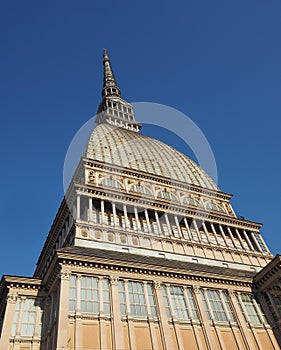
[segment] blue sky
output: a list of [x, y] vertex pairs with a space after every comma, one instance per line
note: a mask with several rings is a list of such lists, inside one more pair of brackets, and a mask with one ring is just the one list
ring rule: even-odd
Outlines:
[[[78, 129], [95, 114], [100, 101], [102, 82], [102, 48], [107, 47], [111, 58], [115, 75], [124, 97], [129, 101], [143, 101], [161, 103], [177, 109], [192, 118], [208, 139], [217, 160], [220, 189], [234, 195], [232, 203], [237, 213], [251, 220], [265, 223], [261, 231], [273, 254], [281, 251], [280, 229], [277, 220], [280, 216], [280, 198], [281, 60], [281, 0], [243, 0], [133, 1], [79, 1], [66, 0], [42, 2], [18, 0], [0, 3], [0, 28], [1, 50], [0, 60], [1, 164], [1, 190], [0, 213], [1, 226], [0, 257], [0, 274], [31, 275], [43, 244], [63, 196], [63, 163], [70, 142]], [[183, 150], [183, 145], [166, 133], [145, 127], [146, 134], [164, 139]]]

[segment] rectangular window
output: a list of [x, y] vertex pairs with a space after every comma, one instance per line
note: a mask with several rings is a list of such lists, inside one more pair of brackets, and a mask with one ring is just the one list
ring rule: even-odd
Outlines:
[[188, 288], [185, 289], [187, 298], [189, 303], [189, 307], [190, 313], [193, 319], [194, 319], [198, 320], [198, 316], [196, 308], [193, 297], [191, 290]]
[[162, 291], [164, 302], [165, 307], [167, 316], [169, 318], [171, 318], [171, 315], [169, 303], [167, 293], [166, 286], [162, 286]]
[[151, 315], [155, 317], [157, 315], [155, 302], [153, 292], [152, 286], [149, 282], [147, 285], [147, 287], [148, 297], [150, 309]]
[[207, 303], [204, 291], [201, 288], [200, 293], [201, 299], [203, 303], [208, 319], [211, 320], [212, 316], [211, 318], [211, 312]]
[[212, 314], [215, 321], [226, 322], [227, 320], [227, 316], [223, 307], [219, 292], [215, 290], [207, 290], [207, 295], [208, 299], [211, 309]]
[[15, 336], [16, 332], [17, 324], [18, 322], [19, 312], [21, 300], [18, 297], [16, 304], [14, 316], [14, 320], [13, 322], [11, 334], [13, 336]]
[[129, 298], [131, 313], [132, 316], [147, 316], [146, 307], [143, 283], [139, 282], [133, 282], [129, 281], [128, 284], [128, 288]]
[[34, 332], [36, 317], [36, 312], [35, 299], [26, 299], [24, 302], [24, 306], [22, 319], [21, 330], [21, 335], [24, 336], [33, 336]]
[[76, 277], [75, 275], [71, 275], [70, 277], [70, 281], [69, 298], [69, 310], [70, 312], [74, 312], [76, 308]]
[[120, 308], [121, 314], [122, 316], [126, 316], [126, 305], [125, 292], [124, 281], [118, 281], [119, 297]]
[[253, 236], [254, 235], [259, 246], [262, 251], [263, 252], [267, 252], [267, 249], [260, 234], [261, 233], [253, 232]]
[[[81, 312], [84, 313], [98, 314], [102, 310], [105, 315], [110, 315], [110, 298], [109, 283], [108, 279], [100, 279], [96, 277], [86, 276], [82, 276], [81, 279], [80, 300], [81, 304]], [[76, 309], [77, 289], [77, 278], [75, 275], [71, 275], [70, 279], [69, 294], [69, 311], [73, 313]], [[101, 283], [102, 298], [99, 294], [99, 283]], [[101, 306], [100, 304], [102, 299], [103, 303]]]
[[231, 306], [229, 301], [228, 297], [225, 292], [221, 291], [223, 292], [221, 293], [224, 303], [226, 310], [228, 314], [229, 318], [231, 322], [236, 322]]
[[82, 276], [81, 281], [81, 312], [92, 313], [97, 313], [99, 312], [98, 295], [98, 278], [92, 277]]
[[110, 315], [110, 300], [109, 287], [109, 283], [108, 279], [104, 279], [100, 282], [102, 282], [103, 298], [103, 304], [104, 314], [106, 315]]
[[238, 299], [239, 304], [244, 316], [245, 320], [250, 322], [254, 324], [262, 324], [262, 320], [260, 318], [254, 303], [253, 298], [250, 294], [242, 294], [240, 295], [242, 304], [242, 306], [239, 299], [239, 296]]
[[[14, 336], [16, 335], [16, 331], [18, 326], [21, 303], [23, 303], [23, 310], [21, 322], [20, 327], [20, 335], [28, 337], [32, 337], [34, 334], [36, 319], [36, 312], [37, 310], [36, 303], [35, 299], [29, 298], [27, 298], [21, 301], [20, 297], [17, 301], [15, 309], [13, 325], [12, 326], [11, 335]], [[42, 317], [43, 313], [41, 310], [41, 315]], [[40, 331], [39, 329], [39, 334], [41, 334]], [[39, 327], [40, 329], [40, 325], [39, 323]]]
[[174, 286], [170, 286], [170, 295], [175, 317], [178, 319], [182, 319], [187, 320], [190, 318], [188, 313], [186, 301], [184, 295], [183, 289], [182, 287]]
[[[197, 320], [198, 316], [197, 312], [192, 293], [190, 288], [184, 288], [180, 286], [162, 286], [162, 292], [167, 315], [170, 318], [172, 314], [172, 310], [175, 317], [180, 320], [189, 320], [192, 318]], [[171, 303], [173, 305], [170, 305], [170, 301]]]

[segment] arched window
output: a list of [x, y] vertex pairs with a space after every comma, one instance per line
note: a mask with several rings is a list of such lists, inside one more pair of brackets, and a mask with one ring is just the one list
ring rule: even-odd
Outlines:
[[184, 197], [183, 199], [183, 203], [187, 205], [197, 206], [198, 207], [202, 207], [201, 203], [193, 198], [191, 197]]
[[221, 212], [225, 211], [222, 208], [212, 201], [210, 201], [206, 203], [206, 209], [209, 210], [213, 210]]
[[130, 191], [133, 192], [134, 192], [147, 195], [151, 195], [151, 192], [144, 186], [137, 184], [135, 184], [131, 186]]
[[121, 189], [122, 187], [120, 183], [120, 182], [115, 179], [109, 178], [104, 178], [102, 179], [100, 184], [103, 186], [115, 188]]
[[159, 191], [157, 195], [157, 198], [159, 198], [171, 201], [177, 201], [177, 199], [172, 193], [165, 191]]

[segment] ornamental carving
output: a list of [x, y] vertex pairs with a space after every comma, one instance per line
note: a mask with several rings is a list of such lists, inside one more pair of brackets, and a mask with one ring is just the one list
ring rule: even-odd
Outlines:
[[88, 174], [88, 182], [94, 182], [95, 180], [95, 174], [93, 170], [90, 170]]
[[110, 284], [113, 285], [118, 285], [118, 277], [116, 276], [110, 276]]
[[10, 303], [14, 303], [14, 305], [17, 301], [17, 297], [18, 297], [17, 293], [9, 293], [7, 296], [7, 302]]
[[235, 297], [236, 294], [234, 290], [232, 289], [228, 289], [228, 295], [231, 297]]
[[157, 289], [161, 289], [161, 282], [159, 281], [154, 281], [154, 288]]
[[59, 277], [60, 275], [60, 279], [63, 280], [69, 280], [70, 278], [71, 273], [68, 271], [61, 271]]
[[196, 285], [194, 285], [193, 288], [194, 293], [196, 294], [200, 294], [200, 286]]

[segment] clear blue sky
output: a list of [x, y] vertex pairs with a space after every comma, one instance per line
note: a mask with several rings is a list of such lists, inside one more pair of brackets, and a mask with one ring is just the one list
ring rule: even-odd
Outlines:
[[234, 195], [232, 203], [237, 213], [251, 220], [265, 223], [261, 231], [273, 253], [281, 252], [280, 219], [280, 203], [281, 55], [281, 0], [258, 0], [118, 1], [16, 1], [1, 1], [0, 8], [0, 27], [1, 49], [0, 61], [1, 161], [1, 189], [0, 212], [1, 227], [0, 256], [0, 274], [31, 275], [43, 244], [63, 196], [62, 172], [64, 159], [69, 144], [76, 131], [95, 113], [99, 103], [102, 84], [102, 47], [108, 48], [118, 83], [127, 101], [144, 101], [161, 103], [176, 108], [191, 117], [208, 139], [217, 160], [220, 189]]

